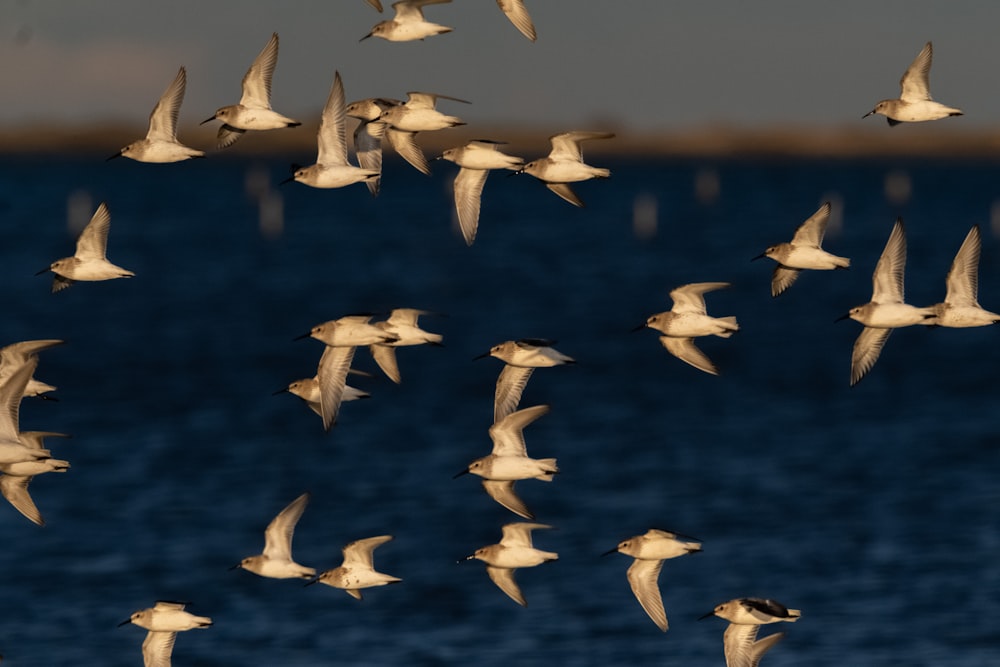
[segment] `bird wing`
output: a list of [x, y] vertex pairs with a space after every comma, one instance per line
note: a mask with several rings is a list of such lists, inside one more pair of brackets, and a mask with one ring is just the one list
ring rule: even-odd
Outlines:
[[683, 285], [671, 290], [670, 295], [673, 302], [672, 313], [693, 313], [703, 315], [707, 314], [703, 295], [707, 292], [730, 287], [730, 282], [703, 282]]
[[26, 359], [5, 378], [0, 384], [0, 440], [9, 441], [19, 441], [19, 407], [27, 384], [38, 364], [38, 356], [33, 356]]
[[142, 645], [142, 651], [145, 667], [171, 667], [171, 656], [177, 632], [149, 631]]
[[897, 218], [889, 238], [873, 273], [873, 289], [872, 302], [883, 304], [904, 302], [904, 277], [907, 245], [904, 226], [902, 218]]
[[627, 572], [627, 578], [634, 594], [642, 607], [653, 621], [662, 631], [667, 632], [668, 624], [658, 585], [658, 578], [663, 561], [635, 559]]
[[[384, 123], [374, 121], [360, 123], [356, 128], [354, 134], [355, 151], [360, 167], [373, 171], [381, 172], [382, 166], [382, 140], [386, 127]], [[373, 195], [377, 195], [380, 188], [380, 178], [367, 180], [366, 184]]]
[[3, 474], [0, 478], [0, 493], [16, 509], [24, 516], [37, 525], [43, 526], [45, 522], [28, 492], [28, 485], [33, 477], [27, 476], [14, 476]]
[[534, 368], [528, 367], [517, 367], [506, 364], [499, 375], [496, 385], [494, 403], [494, 423], [498, 422], [516, 410], [525, 387], [533, 372]]
[[865, 327], [856, 340], [852, 350], [851, 371], [851, 378], [850, 385], [853, 386], [863, 378], [875, 364], [885, 343], [892, 331], [890, 328], [881, 328]]
[[352, 542], [345, 546], [342, 551], [344, 559], [344, 565], [362, 566], [368, 569], [373, 569], [373, 552], [376, 547], [393, 539], [393, 535], [382, 535], [363, 539]]
[[369, 346], [369, 349], [373, 358], [379, 367], [391, 381], [397, 384], [401, 384], [401, 375], [398, 366], [394, 347], [383, 345], [374, 344]]
[[107, 240], [110, 228], [110, 214], [106, 203], [102, 202], [99, 206], [88, 224], [81, 233], [77, 240], [75, 256], [82, 261], [102, 260], [106, 259], [106, 250]]
[[536, 31], [531, 18], [524, 4], [523, 0], [497, 0], [497, 4], [514, 26], [527, 38], [532, 41], [536, 41], [537, 38]]
[[388, 139], [390, 144], [401, 157], [412, 166], [425, 175], [430, 175], [430, 169], [426, 159], [420, 147], [416, 144], [415, 139], [416, 133], [397, 129], [392, 127], [388, 127], [385, 134]]
[[547, 188], [566, 201], [578, 207], [583, 207], [584, 205], [581, 199], [573, 191], [569, 184], [565, 183], [546, 183]]
[[472, 245], [477, 234], [481, 200], [481, 194], [488, 175], [488, 170], [461, 168], [454, 182], [454, 196], [457, 214], [464, 240], [468, 246]]
[[279, 40], [276, 31], [262, 50], [255, 59], [242, 80], [242, 95], [240, 104], [246, 107], [261, 109], [270, 109], [271, 83], [278, 56]]
[[338, 70], [322, 113], [318, 134], [318, 148], [317, 163], [323, 165], [335, 165], [342, 166], [347, 165], [346, 124], [346, 105], [343, 84]]
[[509, 597], [522, 606], [527, 606], [526, 600], [514, 578], [515, 569], [501, 568], [487, 565], [486, 570], [491, 580]]
[[670, 354], [702, 371], [715, 375], [719, 374], [718, 370], [708, 357], [695, 346], [692, 338], [683, 338], [668, 336], [661, 336], [660, 341]]
[[907, 102], [915, 102], [932, 100], [929, 89], [929, 74], [932, 62], [932, 42], [927, 42], [923, 48], [905, 72], [900, 81], [901, 91], [900, 99]]
[[977, 295], [978, 291], [978, 269], [981, 252], [981, 235], [978, 225], [974, 225], [970, 230], [955, 257], [946, 278], [947, 293], [945, 303], [955, 306], [965, 306], [978, 307]]
[[509, 547], [519, 547], [532, 548], [531, 531], [535, 529], [551, 529], [550, 525], [537, 523], [519, 522], [507, 523], [502, 528], [502, 537], [499, 544]]
[[772, 272], [771, 287], [771, 293], [774, 298], [782, 293], [792, 285], [798, 278], [800, 273], [799, 269], [787, 267], [777, 264]]
[[526, 505], [514, 491], [514, 481], [499, 481], [482, 479], [482, 485], [487, 494], [499, 504], [518, 515], [524, 518], [533, 519], [534, 515], [529, 510]]
[[327, 346], [319, 363], [317, 374], [320, 390], [321, 413], [325, 430], [329, 430], [336, 422], [346, 382], [346, 377], [355, 352], [355, 347], [331, 347]]
[[582, 151], [580, 143], [586, 140], [612, 138], [615, 134], [606, 132], [578, 131], [574, 131], [551, 136], [550, 141], [552, 147], [548, 157], [554, 160], [568, 160], [582, 162]]
[[268, 559], [285, 560], [291, 561], [291, 545], [295, 527], [302, 515], [310, 497], [310, 493], [304, 493], [291, 502], [270, 522], [265, 531], [265, 545], [263, 553]]
[[172, 142], [176, 141], [176, 133], [179, 110], [184, 98], [186, 83], [186, 69], [182, 66], [175, 77], [160, 98], [150, 115], [147, 139], [155, 141], [163, 141]]
[[810, 217], [799, 226], [794, 235], [792, 241], [792, 245], [802, 246], [819, 247], [822, 243], [831, 211], [831, 204], [826, 202]]
[[527, 456], [523, 433], [525, 427], [548, 412], [550, 408], [546, 405], [538, 405], [513, 412], [494, 424], [489, 429], [489, 434], [493, 442], [492, 454], [496, 456]]

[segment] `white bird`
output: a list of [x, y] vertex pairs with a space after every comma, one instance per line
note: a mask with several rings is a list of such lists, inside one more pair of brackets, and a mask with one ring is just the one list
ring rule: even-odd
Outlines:
[[265, 531], [265, 546], [262, 554], [245, 557], [231, 569], [244, 569], [263, 577], [278, 578], [298, 578], [307, 579], [315, 576], [315, 569], [298, 564], [292, 559], [291, 548], [295, 527], [302, 515], [310, 497], [310, 493], [304, 493], [291, 502], [270, 522]]
[[904, 302], [904, 278], [906, 258], [906, 236], [902, 218], [897, 218], [885, 247], [877, 263], [873, 276], [873, 291], [870, 303], [853, 308], [837, 320], [850, 318], [863, 324], [864, 328], [854, 344], [852, 353], [850, 386], [855, 385], [868, 373], [877, 360], [884, 345], [893, 329], [918, 324], [929, 325], [934, 324], [935, 309], [925, 307], [915, 307]]
[[[285, 388], [275, 391], [274, 395], [285, 393], [290, 393], [300, 398], [314, 412], [322, 418], [320, 383], [317, 375], [311, 378], [303, 378], [292, 382]], [[366, 398], [370, 398], [371, 394], [346, 384], [341, 397], [341, 402], [348, 402]]]
[[420, 328], [418, 324], [418, 318], [422, 315], [429, 314], [428, 311], [410, 308], [397, 308], [392, 310], [387, 320], [373, 323], [376, 327], [396, 338], [387, 342], [371, 344], [369, 348], [373, 358], [384, 373], [396, 384], [401, 384], [401, 376], [399, 371], [395, 353], [397, 347], [422, 345], [426, 344], [435, 345], [442, 345], [443, 335], [428, 332]]
[[794, 283], [802, 269], [827, 270], [850, 267], [850, 262], [848, 258], [833, 255], [823, 250], [821, 246], [830, 215], [831, 206], [827, 201], [809, 218], [799, 226], [790, 242], [770, 246], [753, 260], [769, 257], [777, 262], [772, 274], [771, 287], [772, 296], [778, 296]]
[[523, 391], [535, 368], [563, 365], [576, 363], [574, 359], [554, 349], [555, 341], [544, 339], [525, 338], [517, 340], [511, 340], [495, 345], [487, 352], [474, 358], [477, 359], [491, 356], [506, 362], [496, 382], [494, 402], [494, 424], [517, 409]]
[[[0, 349], [0, 382], [4, 381], [17, 368], [29, 358], [36, 357], [38, 352], [64, 343], [65, 341], [58, 339], [42, 339], [17, 342], [8, 345]], [[56, 387], [40, 381], [31, 376], [24, 393], [25, 397], [42, 396], [47, 392], [54, 391]]]
[[[430, 175], [430, 170], [422, 151], [414, 141], [415, 133], [396, 130], [380, 120], [381, 113], [390, 107], [402, 104], [399, 100], [387, 98], [368, 98], [347, 104], [346, 115], [356, 118], [361, 121], [354, 130], [355, 149], [359, 165], [363, 168], [381, 172], [383, 159], [382, 155], [383, 139], [387, 140], [400, 156], [417, 169], [426, 175]], [[380, 177], [365, 182], [373, 196], [377, 195], [380, 189]]]
[[317, 137], [318, 148], [316, 164], [295, 169], [293, 176], [282, 182], [296, 181], [315, 188], [339, 188], [355, 183], [380, 178], [380, 170], [355, 167], [348, 162], [346, 137], [346, 107], [344, 91], [341, 76], [337, 70], [331, 90], [323, 110]]
[[182, 66], [173, 81], [167, 88], [150, 114], [148, 131], [146, 137], [127, 145], [117, 153], [109, 157], [108, 160], [124, 156], [141, 162], [156, 163], [168, 163], [206, 156], [204, 151], [193, 149], [181, 144], [177, 140], [177, 123], [180, 107], [184, 98], [186, 83], [186, 70]]
[[400, 578], [375, 571], [373, 563], [373, 552], [375, 548], [393, 539], [392, 535], [381, 535], [351, 542], [342, 549], [343, 562], [340, 566], [323, 572], [307, 584], [320, 583], [343, 590], [356, 599], [362, 599], [361, 589], [401, 582]]
[[627, 578], [634, 594], [642, 607], [657, 626], [665, 633], [669, 627], [658, 585], [658, 579], [663, 561], [703, 550], [699, 542], [684, 541], [679, 534], [657, 529], [650, 529], [645, 534], [629, 538], [619, 543], [617, 547], [603, 555], [619, 552], [633, 557], [634, 561], [627, 571]]
[[477, 233], [480, 212], [481, 194], [490, 169], [506, 169], [516, 171], [525, 165], [522, 158], [508, 155], [498, 150], [498, 145], [504, 143], [487, 140], [474, 140], [463, 146], [445, 150], [441, 157], [457, 164], [461, 168], [454, 182], [454, 197], [459, 224], [467, 246], [472, 246]]
[[170, 667], [172, 652], [177, 632], [198, 628], [206, 628], [212, 626], [212, 618], [197, 616], [184, 611], [185, 603], [158, 601], [154, 607], [134, 612], [129, 619], [122, 622], [119, 626], [131, 623], [148, 630], [147, 635], [142, 645], [142, 651], [145, 667]]
[[395, 14], [393, 19], [380, 22], [373, 27], [370, 32], [358, 41], [362, 41], [370, 37], [379, 37], [388, 41], [400, 42], [418, 40], [422, 40], [427, 37], [450, 32], [452, 28], [426, 21], [423, 14], [423, 6], [434, 4], [450, 3], [452, 0], [400, 0], [392, 4]]
[[11, 371], [0, 383], [0, 464], [11, 464], [49, 458], [51, 453], [46, 449], [27, 447], [21, 439], [19, 428], [19, 408], [26, 386], [38, 363], [37, 355], [30, 355], [25, 361]]
[[544, 551], [534, 548], [532, 544], [531, 531], [535, 529], [548, 529], [552, 526], [536, 523], [515, 522], [502, 526], [502, 537], [499, 543], [479, 548], [464, 560], [478, 559], [485, 562], [487, 573], [492, 581], [509, 597], [522, 606], [527, 606], [526, 600], [514, 577], [515, 569], [535, 566], [558, 559], [558, 553]]
[[[45, 457], [37, 459], [12, 463], [0, 463], [0, 493], [23, 515], [37, 525], [44, 526], [45, 522], [28, 492], [28, 485], [35, 476], [51, 472], [64, 472], [71, 467], [68, 461]], [[43, 446], [43, 438], [48, 437], [70, 437], [64, 433], [31, 431], [19, 433], [20, 441], [27, 449], [39, 452], [48, 452]]]
[[983, 309], [978, 302], [978, 269], [981, 252], [981, 234], [977, 224], [971, 228], [953, 261], [946, 278], [946, 296], [944, 302], [932, 306], [935, 312], [934, 325], [949, 327], [974, 327], [1000, 323], [1000, 315]]
[[704, 282], [683, 285], [674, 289], [669, 293], [674, 305], [671, 310], [655, 314], [649, 317], [645, 325], [636, 328], [648, 327], [661, 332], [660, 342], [671, 354], [698, 369], [717, 376], [718, 371], [714, 364], [694, 345], [693, 338], [711, 335], [728, 338], [739, 329], [736, 318], [732, 316], [718, 318], [707, 315], [703, 293], [728, 287], [731, 284], [724, 282]]
[[778, 622], [796, 622], [801, 615], [799, 610], [787, 608], [783, 605], [773, 600], [757, 598], [739, 598], [720, 604], [711, 612], [700, 618], [705, 618], [715, 615], [731, 622], [724, 633], [724, 651], [727, 667], [756, 667], [764, 654], [784, 637], [784, 633], [775, 633], [759, 640], [756, 639], [760, 625]]
[[523, 518], [534, 519], [534, 516], [514, 490], [514, 485], [517, 480], [534, 479], [550, 482], [558, 471], [557, 458], [533, 459], [527, 455], [523, 429], [549, 411], [549, 405], [540, 405], [523, 409], [508, 415], [490, 427], [489, 434], [493, 442], [491, 455], [475, 460], [454, 477], [470, 473], [481, 477], [483, 487], [492, 499]]
[[527, 38], [532, 41], [536, 41], [537, 36], [535, 28], [523, 0], [497, 0], [497, 4], [514, 26]]
[[279, 38], [276, 31], [253, 62], [242, 80], [242, 96], [238, 104], [225, 106], [218, 109], [212, 117], [205, 120], [201, 125], [217, 119], [223, 122], [217, 134], [217, 146], [221, 149], [232, 145], [248, 130], [259, 131], [300, 126], [300, 122], [282, 115], [272, 110], [270, 98], [273, 73], [278, 59]]
[[414, 91], [406, 93], [408, 97], [406, 103], [391, 106], [382, 112], [379, 119], [393, 128], [398, 130], [410, 132], [434, 131], [466, 124], [460, 118], [444, 114], [436, 110], [436, 100], [443, 99], [469, 104], [466, 100], [439, 94]]
[[946, 117], [964, 115], [960, 109], [949, 107], [933, 100], [929, 90], [929, 74], [932, 62], [932, 44], [928, 41], [905, 72], [900, 82], [901, 92], [899, 99], [888, 99], [878, 102], [873, 110], [864, 115], [863, 118], [873, 114], [886, 115], [889, 126], [894, 126], [902, 122], [917, 122], [941, 119]]
[[531, 161], [515, 173], [527, 173], [544, 182], [551, 191], [575, 206], [582, 207], [583, 203], [570, 187], [569, 183], [584, 181], [596, 178], [609, 178], [610, 170], [591, 166], [584, 163], [580, 143], [588, 140], [613, 138], [615, 134], [606, 132], [573, 131], [551, 136], [550, 140], [552, 148], [547, 157]]
[[134, 277], [134, 273], [108, 261], [106, 257], [107, 240], [110, 229], [110, 214], [106, 204], [102, 202], [97, 209], [89, 223], [83, 230], [77, 240], [75, 254], [70, 257], [59, 259], [35, 275], [40, 275], [50, 271], [54, 274], [52, 286], [53, 294], [67, 287], [78, 281], [103, 281], [117, 278]]

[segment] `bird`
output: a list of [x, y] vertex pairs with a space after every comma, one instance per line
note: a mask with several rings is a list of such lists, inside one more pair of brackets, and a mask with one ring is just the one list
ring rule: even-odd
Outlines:
[[212, 618], [194, 615], [184, 610], [185, 603], [162, 601], [157, 601], [153, 607], [134, 612], [131, 617], [120, 623], [118, 627], [131, 623], [148, 630], [146, 637], [142, 645], [142, 651], [145, 667], [170, 667], [172, 652], [177, 632], [198, 628], [208, 628], [213, 624]]
[[219, 149], [231, 146], [249, 130], [258, 131], [301, 126], [300, 122], [282, 115], [272, 110], [270, 101], [272, 78], [278, 57], [279, 39], [276, 31], [253, 62], [242, 80], [242, 95], [238, 104], [220, 107], [213, 116], [200, 123], [204, 124], [216, 119], [223, 122], [218, 131], [217, 144]]
[[496, 382], [494, 401], [494, 424], [517, 409], [523, 391], [535, 368], [572, 364], [576, 363], [574, 359], [554, 349], [556, 341], [538, 338], [525, 338], [517, 340], [511, 340], [495, 345], [488, 351], [474, 358], [478, 359], [491, 356], [506, 362]]
[[356, 167], [348, 162], [346, 136], [346, 108], [343, 84], [339, 71], [336, 71], [334, 81], [322, 113], [317, 138], [318, 149], [316, 163], [310, 166], [297, 168], [291, 177], [282, 182], [296, 181], [315, 188], [339, 188], [355, 183], [380, 178], [381, 170]]
[[839, 257], [822, 250], [821, 246], [830, 215], [831, 203], [826, 201], [817, 211], [798, 227], [791, 241], [770, 246], [753, 260], [769, 257], [777, 262], [772, 274], [771, 293], [774, 298], [782, 293], [796, 281], [802, 269], [826, 270], [850, 268], [850, 258]]
[[671, 310], [655, 314], [649, 317], [644, 325], [635, 328], [636, 331], [646, 327], [660, 331], [664, 335], [660, 337], [660, 341], [670, 354], [700, 370], [718, 376], [718, 371], [714, 364], [692, 343], [695, 337], [711, 335], [727, 338], [740, 329], [734, 316], [716, 318], [707, 315], [703, 293], [729, 287], [728, 282], [703, 282], [683, 285], [673, 289], [670, 293], [673, 305]]
[[[346, 114], [361, 121], [354, 130], [355, 151], [361, 167], [381, 172], [383, 140], [387, 140], [390, 146], [412, 166], [426, 175], [430, 175], [430, 169], [422, 151], [415, 142], [415, 132], [406, 132], [392, 128], [380, 119], [382, 112], [389, 108], [404, 103], [390, 98], [368, 98], [349, 103], [346, 108]], [[373, 197], [379, 193], [381, 177], [365, 181]]]
[[78, 281], [101, 281], [119, 278], [134, 277], [135, 273], [109, 262], [106, 257], [107, 242], [110, 229], [110, 213], [106, 203], [101, 202], [90, 221], [78, 237], [74, 255], [56, 260], [49, 267], [38, 272], [36, 276], [49, 272], [53, 273], [52, 293], [58, 292]]
[[151, 163], [170, 163], [195, 158], [205, 157], [205, 152], [187, 147], [177, 141], [177, 123], [180, 107], [184, 98], [186, 83], [186, 70], [182, 65], [173, 81], [167, 88], [150, 114], [148, 131], [146, 137], [127, 145], [117, 153], [109, 157], [108, 160], [120, 157], [126, 157], [137, 161]]
[[906, 239], [903, 218], [897, 218], [873, 274], [873, 292], [870, 302], [853, 308], [836, 320], [850, 318], [863, 324], [864, 328], [856, 340], [852, 352], [850, 385], [854, 386], [869, 372], [877, 360], [885, 343], [893, 329], [918, 324], [929, 325], [934, 324], [935, 312], [933, 308], [911, 306], [904, 302], [904, 278], [906, 258]]
[[472, 141], [461, 147], [451, 148], [444, 151], [441, 158], [455, 163], [461, 167], [454, 181], [454, 199], [461, 232], [467, 245], [471, 246], [476, 238], [480, 212], [481, 194], [490, 169], [506, 169], [516, 171], [525, 165], [522, 158], [508, 155], [500, 151], [498, 147], [502, 142], [481, 139]]
[[379, 37], [388, 41], [399, 42], [422, 40], [427, 37], [452, 32], [452, 28], [426, 21], [423, 14], [423, 7], [427, 5], [448, 3], [452, 0], [399, 0], [391, 5], [395, 12], [394, 19], [379, 22], [360, 41], [373, 37]]
[[464, 121], [457, 117], [444, 114], [436, 110], [436, 103], [439, 98], [462, 103], [471, 104], [467, 100], [440, 94], [415, 91], [407, 92], [407, 102], [391, 106], [382, 111], [378, 119], [395, 129], [408, 132], [434, 131], [464, 125]]
[[680, 534], [654, 528], [641, 535], [635, 536], [620, 542], [616, 548], [608, 551], [604, 555], [619, 552], [633, 557], [634, 561], [627, 571], [627, 578], [635, 596], [646, 613], [663, 632], [668, 631], [668, 623], [658, 585], [658, 579], [663, 561], [692, 553], [700, 552], [702, 548], [700, 542], [685, 541]]
[[507, 596], [522, 606], [527, 606], [527, 601], [515, 580], [514, 575], [516, 569], [535, 566], [558, 559], [558, 553], [544, 551], [534, 548], [532, 544], [531, 532], [536, 529], [550, 529], [551, 526], [538, 523], [514, 522], [502, 526], [502, 537], [499, 543], [479, 548], [464, 560], [476, 559], [485, 562], [488, 576]]
[[583, 207], [583, 203], [570, 187], [569, 183], [584, 181], [596, 178], [610, 178], [610, 169], [591, 167], [583, 162], [581, 143], [589, 140], [614, 138], [614, 132], [572, 131], [551, 136], [549, 139], [552, 147], [547, 157], [529, 162], [514, 173], [527, 173], [544, 182], [548, 189], [575, 206]]
[[[37, 459], [10, 463], [0, 463], [0, 493], [23, 515], [37, 525], [42, 526], [46, 523], [28, 491], [28, 486], [34, 477], [49, 472], [64, 472], [71, 467], [68, 461], [46, 457]], [[44, 437], [70, 437], [66, 434], [54, 432], [30, 431], [19, 433], [20, 442], [28, 449], [37, 452], [48, 451], [43, 448]]]
[[[10, 374], [30, 357], [37, 357], [37, 352], [66, 343], [60, 339], [41, 339], [16, 342], [0, 348], [0, 382], [7, 378]], [[24, 396], [29, 397], [40, 396], [44, 398], [48, 398], [45, 394], [56, 389], [56, 387], [40, 381], [31, 376], [24, 392]]]
[[952, 116], [964, 115], [960, 109], [949, 107], [933, 100], [929, 88], [929, 76], [933, 53], [932, 44], [929, 40], [903, 75], [900, 82], [901, 92], [899, 99], [888, 99], [878, 102], [873, 110], [864, 115], [863, 118], [875, 114], [885, 115], [889, 125], [894, 126], [902, 122], [916, 122], [936, 120]]
[[398, 367], [395, 351], [397, 347], [421, 345], [428, 344], [438, 346], [442, 344], [443, 336], [425, 331], [418, 326], [418, 318], [422, 315], [429, 314], [428, 311], [411, 308], [397, 308], [392, 310], [389, 317], [383, 321], [375, 322], [374, 326], [397, 337], [393, 340], [369, 345], [369, 349], [378, 366], [390, 380], [397, 384], [401, 384], [401, 377]]
[[342, 549], [343, 563], [338, 567], [324, 571], [305, 585], [320, 583], [341, 589], [356, 599], [362, 599], [361, 589], [401, 582], [400, 578], [375, 571], [373, 563], [373, 552], [375, 548], [393, 539], [393, 535], [381, 535], [351, 542]]
[[493, 443], [492, 454], [474, 461], [454, 477], [470, 473], [481, 477], [483, 487], [489, 496], [506, 508], [526, 519], [535, 519], [533, 515], [514, 491], [514, 485], [517, 480], [534, 479], [551, 482], [558, 471], [557, 458], [533, 459], [528, 457], [523, 432], [525, 427], [549, 412], [549, 405], [539, 405], [513, 412], [491, 426], [488, 432]]
[[308, 333], [301, 335], [296, 339], [311, 337], [322, 342], [328, 346], [364, 346], [379, 343], [389, 343], [399, 340], [398, 336], [370, 323], [373, 315], [369, 314], [352, 314], [334, 320], [330, 320], [313, 326]]
[[981, 233], [978, 225], [974, 225], [968, 233], [953, 261], [946, 278], [946, 296], [944, 302], [933, 305], [935, 315], [932, 325], [948, 327], [969, 327], [984, 326], [1000, 322], [1000, 315], [983, 309], [978, 302], [978, 269], [981, 252]]
[[315, 569], [298, 564], [292, 559], [291, 546], [295, 528], [310, 498], [308, 491], [296, 498], [274, 517], [265, 530], [265, 546], [262, 554], [245, 557], [230, 569], [243, 569], [263, 577], [283, 579], [288, 578], [308, 579], [315, 576]]
[[787, 608], [774, 600], [757, 598], [739, 598], [717, 605], [713, 611], [701, 617], [703, 619], [714, 615], [730, 622], [724, 634], [724, 651], [727, 667], [756, 667], [764, 654], [784, 637], [784, 633], [775, 633], [759, 640], [756, 639], [760, 625], [778, 622], [796, 622], [801, 615], [799, 610]]
[[[318, 375], [311, 378], [304, 378], [293, 381], [286, 387], [273, 392], [273, 396], [284, 393], [290, 393], [300, 398], [314, 412], [322, 418], [320, 385]], [[370, 393], [345, 384], [340, 402], [348, 402], [371, 397]]]
[[535, 28], [523, 0], [497, 0], [497, 5], [503, 12], [515, 27], [527, 38], [531, 41], [536, 41], [537, 37]]
[[50, 458], [50, 453], [48, 449], [28, 447], [22, 440], [19, 428], [19, 408], [26, 387], [38, 363], [37, 355], [30, 355], [18, 366], [9, 372], [0, 383], [0, 464], [12, 464]]

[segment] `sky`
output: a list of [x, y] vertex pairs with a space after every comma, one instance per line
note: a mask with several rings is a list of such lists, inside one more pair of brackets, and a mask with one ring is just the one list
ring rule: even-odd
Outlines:
[[568, 129], [619, 129], [672, 132], [715, 126], [747, 128], [885, 125], [882, 117], [861, 118], [880, 99], [898, 97], [901, 75], [928, 39], [935, 44], [930, 88], [936, 100], [964, 109], [966, 116], [944, 121], [958, 128], [990, 129], [1000, 120], [998, 81], [1000, 1], [848, 0], [832, 4], [782, 0], [627, 1], [525, 0], [538, 32], [538, 42], [527, 41], [506, 19], [493, 0], [459, 0], [425, 8], [426, 19], [455, 28], [453, 32], [419, 42], [391, 43], [375, 38], [359, 41], [378, 21], [391, 17], [391, 9], [380, 15], [363, 0], [228, 1], [176, 0], [169, 2], [0, 0], [0, 86], [4, 92], [0, 128], [39, 122], [68, 125], [123, 121], [144, 125], [155, 102], [182, 64], [188, 69], [188, 87], [180, 118], [181, 127], [209, 118], [218, 107], [238, 102], [242, 75], [275, 30], [282, 40], [272, 93], [273, 109], [303, 120], [319, 114], [337, 69], [342, 74], [348, 100], [377, 96], [403, 98], [411, 89], [467, 99], [472, 105], [443, 101], [438, 108], [473, 123]]

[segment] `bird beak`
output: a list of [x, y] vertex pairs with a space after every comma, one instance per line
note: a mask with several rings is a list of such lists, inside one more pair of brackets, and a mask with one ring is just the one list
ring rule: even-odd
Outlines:
[[867, 117], [877, 112], [873, 109], [873, 110], [867, 113], [863, 116], [862, 115], [862, 119]]
[[228, 568], [228, 571], [232, 571], [237, 569], [241, 569], [242, 565], [242, 563], [238, 563]]
[[648, 327], [647, 326], [647, 325], [648, 324], [644, 323], [630, 330], [632, 332], [636, 332], [641, 330]]
[[215, 120], [216, 116], [214, 114], [213, 116], [199, 123], [199, 125], [203, 125], [214, 120]]
[[473, 357], [473, 360], [476, 360], [484, 358], [491, 356], [490, 352], [488, 351], [484, 353], [477, 356]]
[[107, 158], [106, 157], [106, 161], [109, 161], [113, 159], [118, 158], [122, 156], [122, 153], [119, 151], [118, 153], [114, 154]]
[[303, 585], [305, 587], [312, 585], [318, 582], [319, 582], [319, 577], [317, 577], [312, 579]]
[[617, 546], [616, 548], [610, 550], [601, 554], [602, 557], [605, 556], [618, 552]]
[[122, 623], [117, 624], [117, 627], [121, 627], [127, 624], [131, 623], [131, 618], [128, 618], [121, 622]]
[[767, 253], [763, 253], [759, 255], [754, 257], [749, 261], [755, 261], [767, 257]]
[[704, 615], [699, 617], [697, 620], [703, 620], [710, 617], [714, 615], [714, 610]]
[[289, 392], [289, 389], [286, 387], [275, 391], [270, 395], [274, 396]]
[[463, 563], [462, 562], [471, 560], [475, 559], [475, 554], [470, 554], [455, 562], [459, 563]]
[[50, 271], [51, 271], [51, 267], [48, 267], [44, 269], [40, 271], [33, 275], [41, 275]]
[[279, 185], [283, 185], [290, 182], [293, 182], [295, 179], [294, 175], [293, 175], [279, 182]]
[[469, 473], [469, 469], [467, 468], [462, 470], [453, 476], [452, 479], [457, 479], [457, 478]]
[[850, 314], [849, 312], [837, 317], [833, 322], [837, 322], [850, 318]]
[[292, 339], [294, 341], [300, 340], [311, 337], [311, 331], [306, 333], [298, 336]]
[[359, 42], [367, 39], [372, 36], [372, 33], [370, 32], [360, 39]]

